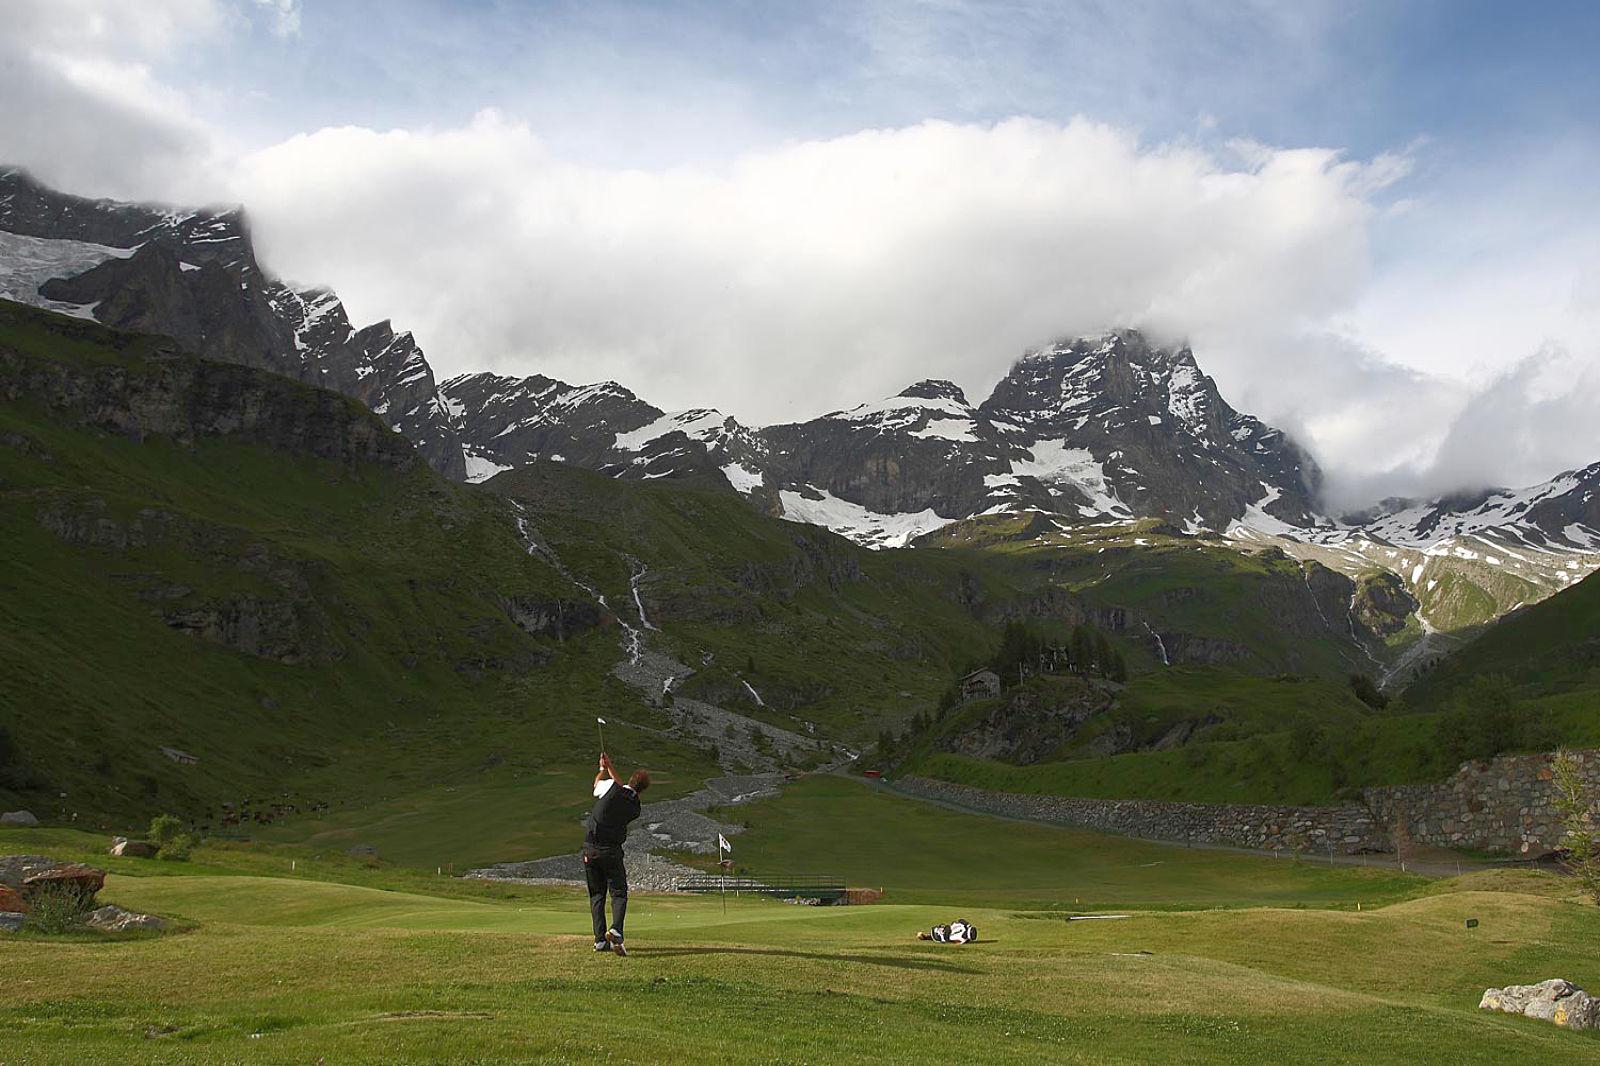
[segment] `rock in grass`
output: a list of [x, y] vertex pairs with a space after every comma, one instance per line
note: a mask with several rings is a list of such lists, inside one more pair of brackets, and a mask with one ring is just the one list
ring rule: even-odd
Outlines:
[[131, 840], [119, 837], [115, 839], [108, 853], [115, 857], [153, 858], [157, 856], [158, 850], [155, 845], [147, 842]]
[[19, 931], [26, 920], [26, 914], [20, 912], [0, 911], [0, 932], [14, 932]]
[[38, 827], [39, 821], [31, 812], [24, 810], [15, 811], [0, 813], [0, 828], [25, 828]]
[[159, 917], [131, 912], [114, 905], [106, 905], [90, 912], [83, 917], [83, 923], [88, 927], [108, 932], [123, 932], [133, 930], [159, 931], [165, 927], [165, 922]]
[[1495, 1010], [1548, 1021], [1563, 1027], [1581, 1030], [1600, 1030], [1600, 999], [1562, 979], [1552, 979], [1533, 985], [1519, 985], [1487, 989], [1480, 1002], [1480, 1009]]
[[0, 885], [19, 889], [27, 877], [60, 864], [52, 858], [41, 855], [0, 855]]
[[106, 874], [103, 870], [76, 863], [62, 863], [25, 876], [22, 882], [21, 891], [24, 899], [30, 899], [36, 894], [48, 892], [72, 892], [85, 901], [91, 900], [103, 887]]

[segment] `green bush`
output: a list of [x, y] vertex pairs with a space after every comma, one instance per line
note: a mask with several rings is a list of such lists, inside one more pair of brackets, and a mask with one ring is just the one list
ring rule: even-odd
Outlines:
[[63, 933], [76, 926], [81, 916], [89, 910], [89, 899], [72, 887], [61, 885], [45, 887], [31, 893], [28, 900], [29, 909], [23, 928], [30, 931], [49, 934]]
[[1383, 710], [1389, 705], [1389, 698], [1381, 692], [1372, 678], [1365, 674], [1355, 673], [1350, 675], [1349, 681], [1353, 694], [1364, 703], [1375, 710]]
[[163, 814], [155, 817], [151, 822], [148, 833], [149, 840], [158, 847], [162, 847], [183, 835], [185, 831], [183, 822], [175, 816], [168, 814]]
[[159, 847], [157, 855], [158, 859], [166, 861], [188, 861], [197, 842], [196, 838], [189, 834], [184, 834]]
[[157, 858], [168, 861], [188, 861], [198, 841], [194, 835], [186, 830], [182, 821], [174, 815], [162, 814], [153, 819], [149, 829], [149, 838], [158, 848]]

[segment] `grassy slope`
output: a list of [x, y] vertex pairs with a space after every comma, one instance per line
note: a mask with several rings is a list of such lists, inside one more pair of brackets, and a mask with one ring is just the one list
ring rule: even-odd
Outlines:
[[[111, 940], [0, 939], [0, 970], [25, 977], [0, 984], [0, 1037], [10, 1062], [582, 1061], [1135, 1063], [1479, 1062], [1524, 1061], [1600, 1062], [1600, 1040], [1475, 1009], [1484, 986], [1560, 974], [1593, 988], [1600, 978], [1589, 944], [1600, 932], [1600, 911], [1528, 892], [1529, 881], [1477, 878], [1466, 892], [1445, 884], [1427, 895], [1365, 911], [1265, 908], [1137, 913], [1125, 921], [1067, 923], [1008, 902], [1006, 866], [985, 863], [995, 903], [967, 900], [821, 910], [750, 901], [639, 896], [632, 911], [629, 960], [590, 954], [578, 893], [427, 885], [380, 871], [355, 870], [363, 885], [262, 876], [252, 857], [233, 851], [200, 854], [212, 867], [181, 876], [147, 862], [111, 878], [105, 896], [194, 923], [190, 933]], [[914, 943], [912, 931], [961, 914], [979, 924], [986, 942], [961, 948]], [[0, 850], [61, 848], [63, 836], [0, 835]], [[1091, 854], [1111, 871], [1142, 857], [1116, 840]], [[860, 826], [877, 844], [898, 847], [899, 819]], [[1171, 879], [1171, 902], [1200, 887], [1186, 869]], [[970, 858], [970, 842], [957, 832], [950, 863]]]
[[[0, 521], [11, 565], [0, 579], [0, 720], [30, 771], [32, 787], [0, 788], [0, 803], [52, 817], [126, 826], [164, 808], [204, 818], [224, 801], [330, 803], [326, 816], [258, 831], [334, 844], [370, 843], [417, 865], [481, 862], [565, 849], [581, 799], [597, 712], [612, 720], [611, 745], [626, 762], [654, 765], [663, 797], [716, 772], [707, 755], [660, 738], [666, 719], [607, 673], [621, 655], [614, 623], [566, 642], [529, 638], [509, 622], [505, 598], [587, 600], [588, 595], [521, 547], [508, 509], [497, 493], [445, 483], [423, 467], [408, 471], [325, 463], [218, 438], [135, 441], [70, 424], [22, 399], [0, 403]], [[574, 573], [604, 589], [615, 608], [630, 615], [629, 559], [650, 566], [644, 593], [666, 631], [651, 637], [703, 670], [689, 687], [792, 726], [791, 709], [838, 735], [864, 734], [931, 701], [986, 630], [954, 600], [966, 563], [958, 553], [869, 553], [825, 532], [758, 516], [726, 491], [624, 484], [557, 466], [501, 478]], [[335, 655], [291, 665], [200, 642], [164, 625], [160, 610], [243, 597], [290, 598], [317, 618]], [[56, 316], [8, 306], [0, 320], [0, 342], [34, 359], [145, 372], [153, 344]], [[71, 544], [43, 526], [40, 513], [65, 508], [125, 531], [158, 512], [181, 532], [133, 548]], [[177, 766], [158, 753], [167, 744], [199, 756], [198, 766]], [[772, 709], [756, 709], [740, 680], [768, 691]]]
[[[654, 640], [700, 672], [681, 690], [793, 729], [791, 713], [817, 724], [834, 737], [857, 740], [873, 735], [882, 723], [899, 721], [932, 704], [975, 650], [998, 638], [956, 599], [964, 574], [991, 596], [1003, 598], [1015, 591], [1011, 576], [972, 553], [917, 551], [869, 552], [825, 531], [759, 516], [731, 492], [688, 483], [624, 482], [560, 464], [538, 464], [499, 475], [486, 487], [527, 503], [538, 514], [534, 522], [572, 571], [601, 588], [613, 604], [629, 604], [630, 559], [650, 568], [640, 585], [649, 612], [664, 632]], [[759, 707], [742, 685], [748, 680], [768, 706]]]
[[1595, 575], [1545, 600], [1507, 616], [1488, 628], [1465, 648], [1437, 664], [1405, 690], [1406, 705], [1419, 710], [1436, 710], [1443, 706], [1450, 695], [1479, 675], [1504, 674], [1531, 700], [1558, 701], [1561, 707], [1589, 711], [1590, 736], [1600, 733], [1600, 575]]
[[[1163, 533], [1161, 523], [1146, 521], [1110, 528], [1089, 527], [1027, 536], [1031, 515], [970, 519], [939, 532], [929, 541], [999, 556], [1098, 607], [1128, 607], [1158, 630], [1232, 643], [1247, 653], [1232, 665], [1245, 672], [1267, 675], [1289, 673], [1332, 678], [1373, 666], [1351, 639], [1345, 618], [1325, 618], [1307, 590], [1301, 564], [1280, 555], [1239, 551], [1217, 541]], [[1137, 623], [1128, 631], [1126, 645], [1146, 668], [1160, 664], [1154, 640]]]
[[[579, 599], [583, 594], [523, 551], [501, 502], [444, 482], [428, 471], [339, 466], [214, 438], [183, 446], [157, 439], [138, 442], [67, 425], [24, 402], [0, 403], [0, 480], [0, 533], [9, 549], [0, 622], [0, 720], [47, 788], [0, 797], [46, 816], [128, 820], [165, 808], [199, 814], [224, 800], [288, 798], [346, 806], [378, 802], [427, 785], [537, 772], [590, 759], [592, 715], [625, 705], [647, 723], [649, 714], [603, 674], [616, 655], [615, 631], [601, 631], [567, 642], [530, 638], [511, 624], [501, 603], [506, 596]], [[163, 624], [149, 590], [182, 586], [195, 604], [248, 592], [266, 598], [285, 595], [271, 576], [286, 571], [305, 584], [300, 600], [328, 619], [329, 639], [343, 649], [337, 661], [287, 664], [200, 642]], [[149, 508], [175, 517], [193, 539], [118, 550], [67, 543], [41, 526], [35, 514], [64, 500], [74, 507], [104, 500], [105, 514], [124, 525]], [[8, 317], [0, 340], [43, 359], [116, 361], [141, 373], [139, 347], [124, 352], [60, 337], [54, 315]], [[640, 732], [634, 753], [691, 769], [700, 756]], [[197, 766], [178, 766], [159, 754], [161, 744], [198, 755]]]

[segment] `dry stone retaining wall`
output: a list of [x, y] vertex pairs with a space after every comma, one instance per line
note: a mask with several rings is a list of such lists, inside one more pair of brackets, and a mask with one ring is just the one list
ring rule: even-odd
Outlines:
[[[1067, 797], [1001, 792], [913, 776], [900, 777], [894, 784], [903, 792], [998, 815], [1073, 826], [1140, 837], [1271, 850], [1353, 853], [1394, 851], [1392, 829], [1402, 818], [1414, 844], [1472, 849], [1523, 856], [1542, 855], [1559, 847], [1562, 831], [1554, 803], [1553, 754], [1501, 756], [1491, 760], [1464, 764], [1449, 780], [1436, 784], [1365, 789], [1362, 802], [1330, 807], [1214, 804]], [[1600, 795], [1600, 749], [1574, 753], [1593, 794]]]
[[[1536, 856], [1558, 849], [1563, 835], [1553, 779], [1553, 754], [1545, 753], [1529, 755], [1507, 755], [1483, 762], [1467, 762], [1448, 780], [1439, 784], [1366, 789], [1364, 797], [1375, 818], [1388, 827], [1403, 818], [1414, 843], [1475, 849], [1522, 856]], [[1592, 795], [1600, 795], [1600, 750], [1573, 752]]]
[[1355, 852], [1387, 850], [1389, 836], [1364, 807], [1355, 805], [1333, 808], [1256, 805], [1226, 805], [1159, 801], [1080, 798], [998, 792], [907, 775], [895, 781], [895, 787], [904, 792], [993, 814], [1086, 828], [1132, 836], [1259, 849]]

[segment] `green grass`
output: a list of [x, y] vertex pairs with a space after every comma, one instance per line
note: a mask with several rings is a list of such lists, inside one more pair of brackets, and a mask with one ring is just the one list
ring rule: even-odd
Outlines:
[[1573, 586], [1488, 626], [1475, 640], [1419, 677], [1403, 694], [1407, 706], [1417, 710], [1437, 710], [1476, 676], [1498, 674], [1509, 678], [1530, 703], [1544, 700], [1577, 701], [1589, 711], [1588, 720], [1567, 723], [1592, 737], [1600, 725], [1600, 575], [1592, 575]]
[[[343, 809], [322, 817], [299, 819], [257, 833], [266, 841], [300, 842], [315, 848], [345, 850], [359, 843], [376, 847], [382, 860], [411, 866], [460, 870], [500, 862], [576, 851], [582, 837], [581, 821], [594, 803], [589, 790], [594, 764], [544, 766], [536, 770], [493, 772], [452, 785], [441, 785], [410, 792], [387, 802]], [[704, 779], [718, 772], [704, 757], [663, 762], [662, 768], [652, 768], [651, 801], [664, 800], [699, 789]], [[615, 726], [610, 739], [625, 770], [636, 765], [628, 753], [637, 744], [636, 735]]]
[[[630, 959], [595, 956], [588, 950], [585, 906], [577, 891], [523, 890], [497, 898], [442, 881], [430, 887], [399, 871], [351, 870], [378, 883], [350, 884], [239, 872], [117, 872], [104, 897], [184, 921], [186, 930], [149, 939], [0, 937], [0, 1044], [7, 1063], [591, 1062], [650, 1063], [962, 1062], [1045, 1063], [1600, 1062], [1600, 1039], [1475, 1009], [1484, 986], [1561, 975], [1595, 988], [1600, 967], [1588, 946], [1600, 932], [1600, 911], [1552, 897], [1548, 879], [1485, 877], [1380, 908], [1132, 911], [1129, 920], [1066, 923], [1059, 912], [1021, 909], [1008, 899], [1006, 868], [985, 866], [998, 898], [929, 901], [819, 910], [766, 902], [636, 895], [630, 914]], [[979, 924], [985, 942], [960, 948], [913, 942], [914, 931], [960, 915]], [[0, 849], [63, 844], [59, 832], [0, 836]], [[1141, 852], [1115, 839], [1090, 855], [1110, 868]], [[262, 856], [211, 852], [207, 861], [252, 864]], [[1193, 883], [1172, 871], [1174, 896], [1190, 892]], [[1008, 838], [1016, 827], [990, 821], [991, 836]]]
[[[332, 807], [308, 832], [367, 837], [415, 863], [520, 857], [567, 809], [548, 805], [536, 783], [592, 759], [594, 715], [637, 723], [626, 757], [689, 775], [714, 772], [706, 755], [659, 735], [671, 722], [610, 675], [620, 634], [613, 623], [567, 640], [523, 634], [507, 612], [508, 599], [586, 604], [590, 596], [522, 548], [507, 504], [496, 492], [446, 483], [421, 465], [409, 470], [320, 461], [220, 437], [133, 439], [84, 426], [23, 397], [0, 403], [0, 529], [9, 557], [0, 592], [0, 803], [55, 820], [124, 827], [164, 809], [216, 825], [222, 802]], [[799, 714], [844, 734], [878, 716], [900, 718], [947, 685], [956, 657], [987, 632], [944, 593], [961, 579], [954, 555], [883, 560], [834, 536], [760, 516], [727, 491], [623, 485], [601, 476], [557, 467], [502, 479], [567, 565], [629, 615], [629, 558], [651, 567], [646, 593], [664, 630], [652, 639], [706, 670], [703, 681], [743, 697], [743, 673], [769, 692], [769, 717], [793, 728]], [[6, 304], [0, 307], [0, 348], [29, 367], [158, 376], [157, 342]], [[195, 639], [166, 625], [163, 613], [253, 601], [293, 611], [301, 661], [286, 662]], [[240, 375], [284, 402], [321, 395], [272, 375]], [[162, 745], [194, 753], [198, 765], [178, 765], [161, 756]], [[371, 416], [342, 400], [344, 416], [358, 422]], [[53, 531], [63, 523], [92, 537]]]
[[752, 828], [733, 839], [737, 864], [757, 875], [780, 873], [842, 876], [850, 885], [887, 889], [889, 900], [976, 905], [1001, 902], [1031, 908], [1217, 906], [1243, 906], [1273, 903], [1344, 905], [1386, 903], [1419, 890], [1422, 881], [1384, 870], [1338, 867], [1146, 842], [1053, 826], [1002, 822], [913, 800], [844, 777], [820, 776], [803, 779], [776, 799], [725, 810], [724, 815]]

